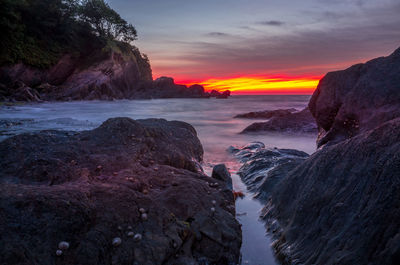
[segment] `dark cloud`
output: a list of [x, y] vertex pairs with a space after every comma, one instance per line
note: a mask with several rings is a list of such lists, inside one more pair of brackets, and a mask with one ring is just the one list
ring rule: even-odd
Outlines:
[[256, 23], [260, 25], [273, 26], [282, 26], [286, 23], [285, 22], [276, 20], [270, 20], [266, 21], [260, 21]]
[[220, 32], [211, 32], [207, 33], [208, 36], [219, 37], [226, 37], [231, 35], [226, 33]]

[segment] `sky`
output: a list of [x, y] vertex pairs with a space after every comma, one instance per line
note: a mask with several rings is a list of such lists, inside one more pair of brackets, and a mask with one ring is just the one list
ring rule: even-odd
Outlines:
[[162, 76], [172, 76], [177, 83], [188, 84], [199, 83], [204, 85], [206, 89], [231, 90], [238, 93], [290, 93], [309, 94], [314, 90], [320, 78], [327, 72], [346, 68], [356, 63], [363, 62], [376, 57], [388, 55], [400, 46], [400, 0], [394, 0], [197, 0], [108, 0], [109, 5], [137, 28], [139, 38], [135, 43], [141, 51], [149, 56], [155, 78]]

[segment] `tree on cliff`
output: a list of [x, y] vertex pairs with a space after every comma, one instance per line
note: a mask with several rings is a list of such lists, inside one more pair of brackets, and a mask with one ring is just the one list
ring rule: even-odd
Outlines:
[[85, 0], [80, 7], [80, 16], [82, 20], [90, 24], [98, 35], [103, 37], [130, 42], [137, 39], [137, 34], [136, 30], [132, 25], [127, 23], [124, 19], [103, 0]]
[[2, 35], [0, 39], [0, 65], [22, 62], [37, 67], [46, 68], [58, 61], [61, 55], [69, 52], [85, 54], [93, 50], [104, 47], [108, 40], [130, 43], [137, 38], [136, 29], [126, 21], [103, 0], [0, 0], [0, 31]]

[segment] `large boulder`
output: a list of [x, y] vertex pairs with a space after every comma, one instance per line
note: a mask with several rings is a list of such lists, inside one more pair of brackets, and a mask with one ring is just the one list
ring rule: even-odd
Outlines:
[[309, 107], [318, 124], [319, 130], [318, 145], [320, 146], [329, 142], [334, 143], [374, 128], [386, 121], [393, 119], [400, 116], [400, 110], [399, 106], [400, 98], [400, 48], [387, 57], [381, 57], [370, 61], [364, 64], [357, 64], [345, 70], [328, 73], [327, 75], [322, 78], [309, 103]]
[[[193, 127], [183, 122], [154, 119], [136, 121], [128, 118], [116, 118], [108, 120], [95, 130], [80, 132], [58, 131], [51, 130], [18, 135], [0, 142], [0, 210], [0, 264], [29, 264], [33, 263], [48, 264], [237, 264], [240, 255], [241, 235], [240, 225], [236, 220], [232, 192], [218, 189], [226, 182], [205, 176], [199, 164], [202, 160], [203, 150]], [[217, 185], [209, 186], [210, 180]]]

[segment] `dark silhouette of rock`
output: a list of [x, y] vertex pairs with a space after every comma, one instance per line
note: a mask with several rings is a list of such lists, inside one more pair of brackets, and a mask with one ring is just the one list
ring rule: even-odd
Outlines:
[[218, 95], [217, 94], [216, 98], [221, 99], [225, 99], [229, 97], [231, 93], [229, 92], [231, 91], [227, 90], [225, 91], [224, 91]]
[[290, 109], [285, 109], [269, 110], [256, 112], [252, 112], [241, 114], [234, 116], [234, 118], [238, 118], [255, 119], [270, 119], [274, 117], [279, 117], [286, 116], [292, 113], [297, 111], [296, 109], [292, 108]]
[[214, 97], [220, 99], [224, 99], [228, 98], [231, 94], [230, 90], [226, 90], [222, 92], [220, 92], [216, 90], [212, 90], [209, 94], [210, 97]]
[[400, 110], [399, 106], [400, 98], [400, 48], [388, 57], [381, 57], [370, 61], [364, 64], [357, 64], [345, 70], [328, 73], [327, 75], [322, 78], [309, 103], [309, 107], [319, 126], [319, 130], [318, 145], [320, 146], [329, 142], [334, 143], [374, 128], [384, 122], [400, 116]]
[[217, 90], [213, 90], [210, 92], [210, 96], [212, 97], [216, 97], [220, 95], [220, 91], [219, 93]]
[[[199, 164], [202, 160], [203, 150], [194, 128], [187, 123], [157, 119], [137, 120], [126, 118], [116, 118], [108, 120], [95, 130], [78, 132], [48, 130], [36, 133], [27, 133], [12, 137], [0, 142], [0, 208], [0, 264], [59, 264], [238, 264], [241, 241], [240, 225], [235, 219], [235, 211], [232, 191], [218, 189], [226, 182], [205, 176]], [[216, 186], [208, 185], [211, 180]]]
[[274, 132], [297, 133], [317, 133], [317, 126], [313, 117], [307, 107], [303, 110], [298, 112], [287, 112], [286, 114], [282, 113], [285, 111], [278, 111], [269, 115], [273, 115], [268, 121], [264, 122], [260, 122], [254, 123], [245, 128], [241, 133], [251, 133]]
[[204, 87], [200, 85], [193, 85], [189, 87], [185, 85], [180, 85], [175, 83], [174, 79], [170, 77], [161, 77], [151, 82], [144, 82], [134, 96], [134, 98], [209, 98], [209, 94], [204, 91]]

